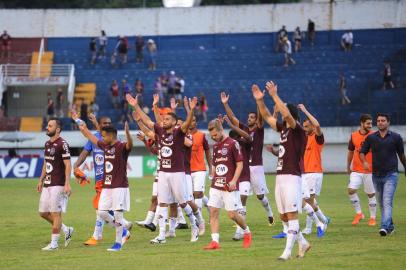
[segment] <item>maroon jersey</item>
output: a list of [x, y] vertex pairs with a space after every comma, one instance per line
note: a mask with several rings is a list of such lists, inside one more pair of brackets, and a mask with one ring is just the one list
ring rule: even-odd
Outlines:
[[238, 141], [243, 159], [243, 167], [239, 180], [239, 182], [248, 181], [250, 181], [250, 174], [249, 161], [249, 157], [251, 149], [251, 143], [247, 142], [244, 138], [240, 137], [237, 141]]
[[50, 140], [45, 143], [45, 151], [44, 156], [45, 168], [46, 172], [44, 180], [44, 187], [55, 186], [64, 186], [66, 177], [65, 176], [65, 167], [64, 160], [70, 160], [70, 155], [69, 146], [63, 138], [60, 137], [53, 142], [50, 141]]
[[174, 128], [173, 133], [169, 133], [159, 125], [155, 124], [154, 126], [154, 130], [157, 137], [158, 144], [160, 155], [160, 165], [159, 170], [165, 172], [184, 172], [185, 170], [184, 162], [185, 156], [185, 150], [184, 143], [185, 133], [179, 128]]
[[240, 122], [239, 124], [239, 128], [247, 132], [252, 138], [251, 148], [249, 154], [249, 166], [262, 166], [263, 164], [262, 153], [264, 141], [264, 127], [259, 128], [257, 127], [252, 130], [251, 130], [245, 125]]
[[[191, 173], [191, 157], [192, 147], [190, 147], [184, 146], [185, 150], [184, 167], [185, 165], [185, 174], [190, 175]], [[186, 136], [189, 140], [193, 142], [193, 136], [191, 134], [187, 134]]]
[[104, 160], [105, 172], [104, 177], [103, 188], [124, 188], [128, 187], [127, 168], [127, 163], [128, 157], [131, 151], [126, 149], [126, 142], [116, 141], [115, 145], [106, 145], [103, 141], [99, 140], [97, 144], [99, 148], [104, 151]]
[[296, 127], [294, 129], [285, 127], [282, 123], [277, 123], [277, 131], [281, 133], [280, 140], [279, 153], [277, 167], [277, 174], [289, 174], [301, 176], [303, 169], [303, 159], [307, 141], [307, 137], [304, 130], [299, 123], [296, 123]]
[[[213, 147], [213, 155], [212, 164], [214, 167], [214, 178], [213, 176], [211, 187], [217, 189], [221, 190], [226, 191], [226, 185], [231, 182], [234, 176], [236, 168], [236, 163], [243, 161], [243, 157], [238, 142], [228, 137], [221, 142], [216, 143]], [[237, 183], [237, 191], [238, 189], [238, 181]]]

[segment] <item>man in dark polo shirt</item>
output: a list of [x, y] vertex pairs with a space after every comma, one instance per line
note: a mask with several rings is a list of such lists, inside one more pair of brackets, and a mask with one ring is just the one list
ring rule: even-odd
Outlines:
[[404, 153], [403, 139], [399, 134], [389, 130], [390, 120], [389, 115], [380, 113], [377, 117], [377, 124], [378, 130], [367, 137], [364, 142], [360, 151], [360, 157], [365, 170], [370, 168], [365, 156], [370, 150], [372, 153], [372, 162], [373, 182], [378, 200], [381, 210], [381, 227], [378, 233], [382, 236], [393, 233], [394, 227], [392, 216], [393, 200], [397, 185], [398, 179], [398, 165], [397, 154], [406, 171], [406, 159]]

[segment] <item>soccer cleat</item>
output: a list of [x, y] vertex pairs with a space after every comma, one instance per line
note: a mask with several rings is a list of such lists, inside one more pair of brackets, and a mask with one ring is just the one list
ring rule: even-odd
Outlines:
[[114, 251], [112, 252], [120, 251], [122, 249], [122, 245], [119, 243], [114, 243], [112, 247], [107, 249], [107, 251]]
[[92, 237], [88, 239], [88, 240], [84, 242], [84, 245], [89, 246], [96, 246], [98, 244], [98, 240], [96, 240], [92, 235]]
[[279, 258], [278, 256], [278, 260], [282, 261], [286, 261], [290, 259], [291, 259], [291, 254], [289, 253], [285, 253], [287, 254], [283, 253]]
[[129, 240], [131, 236], [130, 231], [124, 228], [123, 227], [122, 241], [122, 245], [123, 245]]
[[236, 232], [233, 237], [232, 240], [237, 241], [239, 241], [243, 239], [244, 235], [240, 233]]
[[387, 230], [383, 229], [381, 229], [380, 228], [379, 233], [382, 237], [387, 236], [388, 233]]
[[199, 237], [199, 228], [196, 226], [192, 228], [191, 233], [191, 240], [189, 241], [193, 242], [197, 242]]
[[74, 229], [73, 227], [68, 227], [68, 233], [65, 234], [65, 242], [64, 246], [67, 247], [69, 245], [73, 235]]
[[308, 243], [301, 245], [300, 243], [299, 245], [299, 249], [298, 253], [297, 258], [303, 258], [305, 256], [305, 252], [306, 253], [310, 250], [311, 246], [309, 243]]
[[58, 246], [52, 246], [51, 243], [46, 246], [42, 248], [42, 251], [53, 251], [58, 249]]
[[199, 224], [199, 236], [200, 236], [204, 235], [205, 231], [205, 223], [203, 220], [201, 224]]
[[269, 223], [268, 224], [269, 226], [273, 226], [275, 222], [273, 216], [269, 216], [271, 217], [268, 217], [268, 221]]
[[188, 225], [185, 223], [178, 223], [177, 227], [176, 225], [176, 230], [184, 229], [188, 229]]
[[375, 226], [376, 225], [376, 221], [375, 218], [370, 218], [368, 225], [371, 226]]
[[324, 236], [325, 234], [325, 233], [324, 229], [320, 226], [318, 226], [317, 229], [317, 237], [320, 238]]
[[250, 231], [249, 233], [245, 233], [243, 237], [243, 248], [250, 248], [252, 241], [252, 235]]
[[204, 250], [216, 250], [221, 248], [218, 242], [212, 240], [208, 245], [204, 247]]
[[144, 227], [145, 223], [146, 225], [145, 221], [146, 220], [142, 221], [137, 221], [135, 222], [138, 226], [143, 227]]
[[356, 214], [353, 221], [352, 220], [352, 225], [356, 225], [359, 224], [360, 220], [364, 219], [364, 214], [362, 213], [358, 213], [360, 214]]
[[166, 239], [164, 237], [163, 239], [159, 238], [159, 236], [155, 237], [154, 239], [150, 240], [150, 243], [153, 244], [164, 244], [166, 243]]
[[166, 238], [175, 238], [176, 236], [176, 235], [175, 231], [169, 231], [167, 232], [166, 233]]
[[302, 233], [302, 234], [306, 235], [310, 235], [312, 233], [312, 229], [310, 228], [306, 228], [301, 231]]
[[276, 235], [272, 236], [272, 238], [277, 239], [281, 239], [286, 238], [287, 234], [284, 232], [282, 232]]
[[151, 223], [149, 224], [144, 224], [144, 227], [148, 229], [153, 232], [156, 231], [156, 227], [155, 224]]

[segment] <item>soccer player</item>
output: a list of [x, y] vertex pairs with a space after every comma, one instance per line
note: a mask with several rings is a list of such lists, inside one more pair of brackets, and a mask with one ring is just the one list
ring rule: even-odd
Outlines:
[[348, 147], [347, 166], [347, 170], [350, 175], [350, 178], [348, 186], [348, 193], [350, 201], [354, 208], [356, 213], [351, 225], [355, 225], [359, 224], [360, 220], [364, 219], [359, 198], [357, 191], [362, 184], [364, 185], [364, 192], [368, 195], [370, 217], [368, 225], [371, 226], [376, 226], [376, 209], [377, 201], [375, 195], [375, 191], [372, 180], [372, 154], [370, 151], [366, 156], [366, 160], [370, 166], [366, 171], [360, 158], [360, 150], [367, 136], [373, 133], [372, 128], [372, 116], [368, 114], [363, 114], [360, 118], [360, 129], [352, 133], [349, 142]]
[[281, 134], [280, 139], [279, 154], [276, 171], [277, 171], [275, 190], [275, 197], [281, 220], [288, 226], [285, 249], [282, 254], [278, 259], [283, 260], [288, 260], [291, 256], [292, 249], [297, 239], [298, 241], [299, 250], [298, 257], [304, 257], [305, 253], [310, 249], [310, 245], [303, 236], [299, 227], [298, 213], [301, 209], [301, 175], [302, 171], [301, 166], [306, 145], [306, 136], [305, 132], [298, 122], [299, 114], [297, 107], [291, 104], [285, 105], [278, 95], [277, 87], [272, 81], [266, 83], [266, 88], [275, 103], [278, 110], [282, 116], [283, 123], [278, 123], [276, 118], [271, 115], [264, 102], [264, 94], [257, 85], [253, 85], [252, 92], [258, 106], [260, 112], [264, 119], [272, 128]]
[[221, 94], [221, 102], [223, 103], [226, 113], [232, 124], [247, 132], [252, 138], [251, 149], [249, 153], [250, 182], [250, 189], [252, 189], [261, 203], [267, 213], [269, 225], [272, 226], [274, 223], [273, 213], [268, 199], [266, 195], [269, 193], [266, 182], [262, 156], [264, 137], [263, 117], [256, 112], [251, 112], [248, 114], [247, 125], [245, 125], [236, 118], [228, 103], [230, 97], [223, 92]]
[[[128, 232], [123, 225], [123, 211], [130, 211], [130, 193], [128, 185], [127, 170], [127, 161], [133, 145], [132, 138], [129, 131], [128, 122], [125, 123], [125, 128], [126, 142], [122, 142], [117, 139], [117, 130], [111, 126], [104, 127], [101, 132], [102, 139], [99, 139], [89, 131], [84, 122], [80, 120], [75, 112], [72, 112], [72, 117], [77, 123], [82, 134], [94, 144], [104, 151], [104, 181], [98, 205], [98, 215], [108, 224], [115, 227], [116, 235], [115, 243], [107, 251], [117, 251], [121, 250], [124, 243], [123, 239], [127, 237]], [[109, 211], [113, 211], [114, 216], [110, 215]]]
[[[318, 121], [306, 108], [303, 104], [299, 104], [298, 109], [304, 113], [307, 118], [303, 123], [303, 129], [305, 130], [307, 137], [307, 142], [304, 155], [304, 172], [302, 175], [302, 181], [305, 181], [304, 186], [308, 188], [310, 198], [305, 201], [312, 207], [317, 217], [322, 223], [316, 224], [318, 237], [323, 237], [327, 225], [331, 220], [325, 216], [316, 201], [316, 196], [319, 196], [321, 191], [323, 176], [321, 154], [324, 144], [324, 135]], [[311, 233], [313, 221], [315, 220], [313, 213], [307, 205], [304, 205], [305, 209], [308, 214], [306, 222], [306, 228], [301, 232], [307, 235]]]
[[[186, 183], [184, 162], [185, 154], [184, 143], [185, 137], [190, 125], [197, 102], [197, 98], [193, 98], [190, 103], [190, 111], [187, 116], [186, 120], [180, 127], [176, 127], [177, 121], [177, 116], [173, 113], [168, 113], [162, 117], [162, 126], [155, 123], [147, 116], [139, 106], [136, 99], [127, 93], [126, 98], [129, 104], [134, 107], [135, 111], [140, 115], [141, 120], [146, 127], [154, 131], [160, 151], [161, 159], [158, 177], [158, 200], [160, 208], [159, 217], [159, 235], [150, 241], [154, 244], [161, 244], [166, 243], [166, 222], [168, 218], [168, 204], [178, 203], [185, 211], [189, 219], [192, 228], [191, 235], [191, 242], [198, 241], [199, 231], [193, 211], [191, 207], [187, 202], [186, 193]], [[154, 103], [156, 102], [154, 96]]]
[[[98, 205], [103, 184], [104, 174], [104, 151], [94, 144], [89, 140], [88, 141], [73, 166], [75, 176], [83, 175], [79, 168], [90, 154], [93, 153], [93, 158], [95, 177], [95, 188], [96, 194], [93, 199], [93, 206], [96, 211], [96, 222], [93, 235], [86, 241], [85, 240], [84, 245], [92, 246], [97, 245], [99, 240], [102, 240], [103, 225], [104, 225], [103, 219], [99, 216], [98, 211]], [[108, 117], [100, 117], [98, 121], [96, 119], [94, 115], [90, 113], [89, 118], [95, 127], [96, 127], [97, 131], [93, 133], [96, 138], [100, 140], [102, 139], [101, 130], [106, 127], [112, 126], [111, 119]], [[127, 230], [131, 230], [133, 224], [123, 218], [123, 223]], [[112, 211], [110, 214], [113, 215]]]
[[39, 204], [39, 213], [42, 218], [49, 222], [52, 226], [51, 242], [45, 247], [41, 249], [45, 251], [50, 251], [58, 249], [58, 242], [61, 228], [65, 235], [65, 248], [69, 245], [74, 230], [73, 227], [67, 227], [62, 221], [62, 213], [66, 213], [67, 204], [71, 191], [70, 181], [71, 173], [71, 166], [69, 146], [67, 142], [60, 136], [61, 130], [61, 123], [59, 119], [55, 118], [51, 118], [48, 122], [46, 131], [46, 135], [51, 138], [45, 143], [44, 162], [41, 175], [37, 187], [37, 192], [41, 193]]
[[229, 218], [242, 228], [244, 236], [243, 247], [248, 249], [251, 245], [252, 235], [244, 219], [237, 211], [242, 208], [240, 197], [238, 190], [238, 182], [243, 166], [243, 159], [238, 142], [225, 135], [222, 125], [219, 119], [215, 119], [208, 124], [208, 128], [211, 137], [216, 143], [213, 147], [212, 167], [213, 175], [209, 196], [210, 217], [211, 235], [212, 241], [203, 249], [207, 250], [220, 249], [219, 222], [219, 213], [221, 208], [225, 208]]

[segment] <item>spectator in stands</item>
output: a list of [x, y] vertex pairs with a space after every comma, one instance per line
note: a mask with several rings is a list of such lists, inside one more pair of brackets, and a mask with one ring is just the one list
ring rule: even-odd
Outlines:
[[288, 31], [287, 33], [286, 27], [284, 24], [281, 29], [277, 32], [277, 37], [278, 41], [276, 49], [277, 52], [280, 52], [284, 45], [284, 38], [288, 36]]
[[124, 78], [122, 81], [121, 89], [122, 95], [122, 96], [123, 103], [126, 103], [126, 97], [125, 99], [126, 94], [131, 94], [132, 96], [132, 92], [130, 86]]
[[293, 38], [295, 42], [295, 52], [297, 52], [302, 49], [301, 48], [302, 33], [299, 26], [297, 26], [293, 34]]
[[147, 48], [149, 59], [149, 65], [148, 69], [151, 70], [156, 70], [156, 63], [157, 47], [155, 41], [151, 39], [149, 39], [147, 43]]
[[339, 87], [341, 98], [341, 104], [343, 105], [350, 104], [351, 102], [347, 95], [347, 86], [345, 77], [343, 72], [341, 72], [339, 78]]
[[393, 90], [395, 87], [395, 86], [392, 80], [392, 72], [391, 67], [388, 61], [386, 61], [384, 62], [383, 79], [383, 86], [382, 90], [386, 90], [386, 85], [389, 84], [389, 85]]
[[55, 116], [55, 107], [54, 102], [52, 98], [52, 95], [49, 91], [47, 94], [47, 121], [49, 121], [49, 119]]
[[207, 122], [207, 115], [208, 107], [207, 100], [204, 94], [202, 92], [199, 98], [199, 110], [203, 118], [203, 121], [206, 122]]
[[308, 19], [308, 24], [307, 31], [308, 39], [312, 47], [314, 45], [315, 37], [315, 23], [310, 19]]
[[124, 102], [122, 111], [120, 119], [120, 124], [124, 124], [126, 122], [130, 123], [133, 122], [131, 114], [131, 111], [129, 107], [128, 102]]
[[346, 52], [350, 52], [352, 50], [353, 42], [353, 36], [352, 32], [348, 30], [342, 36], [341, 41], [341, 45], [342, 49]]
[[141, 108], [143, 108], [143, 99], [144, 89], [144, 85], [141, 80], [137, 78], [134, 85], [136, 96], [137, 94], [138, 99], [138, 103]]
[[3, 33], [0, 37], [1, 43], [1, 57], [3, 58], [7, 58], [9, 57], [9, 53], [11, 49], [11, 37], [7, 32], [5, 29]]
[[94, 101], [93, 100], [90, 104], [90, 112], [93, 113], [96, 118], [98, 117], [99, 111], [99, 105]]
[[64, 96], [62, 88], [58, 88], [57, 92], [56, 101], [56, 116], [60, 118], [64, 117], [63, 106], [64, 100]]
[[91, 54], [91, 62], [90, 60], [91, 65], [94, 65], [96, 63], [97, 55], [97, 47], [96, 38], [91, 38], [89, 45], [89, 49]]
[[163, 72], [160, 77], [160, 81], [162, 90], [164, 97], [164, 104], [166, 105], [169, 100], [168, 86], [169, 78], [165, 72]]
[[121, 62], [121, 64], [123, 64], [127, 63], [128, 45], [128, 41], [126, 37], [121, 37], [119, 41], [119, 45], [118, 45], [117, 49], [119, 56], [119, 58]]
[[179, 76], [178, 79], [179, 91], [180, 89], [179, 94], [178, 98], [177, 96], [176, 99], [181, 100], [185, 90], [185, 81], [183, 77], [184, 76]]
[[288, 67], [289, 63], [294, 64], [292, 65], [296, 64], [296, 63], [292, 57], [292, 48], [291, 43], [286, 35], [283, 40], [283, 46], [285, 54], [285, 62], [284, 66], [287, 67]]
[[99, 59], [103, 59], [104, 61], [106, 54], [106, 49], [108, 41], [108, 39], [104, 30], [103, 31], [102, 29], [101, 34], [98, 39], [99, 43], [98, 56]]
[[112, 103], [114, 108], [117, 109], [119, 106], [120, 101], [119, 92], [119, 88], [118, 84], [116, 80], [113, 80], [110, 89], [110, 91]]
[[179, 86], [177, 85], [178, 79], [176, 75], [175, 71], [171, 70], [173, 71], [170, 71], [168, 79], [168, 93], [169, 99], [175, 97], [176, 88]]
[[80, 112], [80, 119], [82, 119], [87, 125], [89, 124], [89, 120], [88, 115], [89, 111], [88, 104], [86, 103], [84, 98], [81, 99]]
[[159, 95], [160, 107], [165, 107], [165, 100], [163, 88], [161, 80], [161, 76], [157, 78], [154, 83], [154, 94], [158, 94]]
[[135, 46], [136, 52], [136, 62], [139, 63], [143, 62], [144, 57], [143, 53], [145, 45], [145, 43], [143, 37], [140, 35], [139, 34], [136, 38]]

